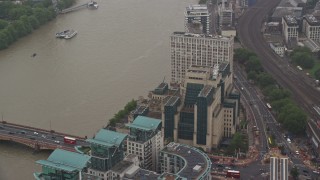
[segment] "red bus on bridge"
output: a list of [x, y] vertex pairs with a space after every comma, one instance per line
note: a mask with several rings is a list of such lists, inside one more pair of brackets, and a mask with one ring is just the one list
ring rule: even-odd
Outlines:
[[227, 173], [226, 177], [227, 177], [238, 178], [236, 179], [240, 178], [240, 171], [230, 170], [228, 170]]
[[76, 144], [76, 138], [72, 138], [72, 137], [65, 136], [64, 138], [64, 142], [68, 144]]

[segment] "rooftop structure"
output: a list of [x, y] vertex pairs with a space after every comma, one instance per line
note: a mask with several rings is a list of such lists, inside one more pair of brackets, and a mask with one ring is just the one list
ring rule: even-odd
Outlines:
[[120, 133], [108, 130], [102, 129], [100, 129], [98, 133], [97, 133], [93, 139], [87, 139], [87, 142], [91, 143], [105, 146], [109, 147], [113, 147], [114, 146], [119, 147], [120, 145], [126, 137], [128, 135]]
[[91, 176], [106, 176], [108, 175], [108, 171], [118, 163], [123, 160], [124, 156], [124, 141], [128, 134], [124, 134], [108, 130], [102, 129], [100, 129], [93, 139], [87, 139], [86, 141], [90, 143], [91, 151], [91, 163], [89, 167], [88, 168], [89, 173], [86, 175]]
[[211, 176], [210, 174], [211, 168], [211, 162], [209, 157], [203, 152], [196, 148], [186, 145], [171, 142], [162, 150], [161, 150], [160, 154], [161, 172], [166, 174], [161, 175], [168, 175], [167, 172], [173, 172], [175, 177], [180, 176], [181, 178], [194, 179], [205, 179]]
[[153, 131], [157, 129], [161, 122], [160, 120], [143, 116], [139, 116], [132, 122], [134, 123], [128, 124], [127, 123], [127, 127], [131, 128], [135, 128], [137, 129], [149, 131], [153, 130]]
[[310, 15], [305, 15], [304, 18], [308, 23], [309, 25], [314, 26], [319, 26], [320, 25], [320, 21], [316, 18], [314, 17], [316, 16]]
[[[62, 179], [66, 178], [67, 175], [70, 178], [75, 180], [79, 178], [79, 175], [84, 168], [86, 168], [90, 159], [90, 156], [82, 154], [72, 152], [59, 149], [57, 149], [51, 153], [47, 160], [40, 160], [36, 161], [36, 163], [42, 165], [42, 173], [35, 173], [34, 176], [40, 179], [45, 179], [49, 177], [53, 178]], [[63, 172], [65, 173], [60, 173]]]
[[301, 7], [278, 7], [280, 6], [276, 7], [272, 15], [272, 21], [279, 22], [281, 22], [282, 17], [287, 15], [291, 15], [295, 17], [300, 17], [302, 16], [302, 12], [303, 8]]
[[295, 16], [287, 15], [283, 17], [286, 22], [288, 26], [297, 26], [297, 20], [293, 17]]
[[[209, 17], [209, 13], [206, 5], [200, 4], [196, 5], [188, 5], [190, 6], [186, 7], [185, 16], [185, 30], [188, 32], [193, 32], [188, 29], [190, 23], [201, 23], [202, 27], [202, 33], [209, 34], [210, 22]], [[192, 27], [191, 25], [190, 27]]]

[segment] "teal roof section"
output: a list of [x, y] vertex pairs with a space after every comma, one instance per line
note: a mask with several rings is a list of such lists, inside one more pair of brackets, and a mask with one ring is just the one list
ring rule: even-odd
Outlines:
[[148, 117], [144, 116], [137, 116], [135, 120], [130, 124], [127, 124], [126, 126], [131, 128], [135, 128], [148, 131], [152, 130], [156, 130], [160, 124], [161, 122], [161, 120]]
[[108, 147], [117, 146], [118, 148], [125, 138], [126, 138], [127, 134], [119, 133], [117, 132], [104, 129], [100, 129], [98, 133], [97, 133], [93, 139], [87, 139], [86, 141], [91, 143], [100, 144]]
[[77, 170], [80, 170], [87, 166], [88, 161], [90, 160], [90, 156], [73, 152], [67, 151], [61, 149], [57, 149], [51, 153], [47, 160], [39, 160], [35, 162], [37, 163], [46, 166], [52, 167], [52, 168], [64, 170], [70, 172]]

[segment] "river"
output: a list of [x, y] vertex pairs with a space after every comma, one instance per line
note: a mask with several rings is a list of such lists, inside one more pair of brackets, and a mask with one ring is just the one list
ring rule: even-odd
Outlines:
[[[131, 99], [136, 99], [140, 96], [146, 96], [148, 91], [156, 87], [165, 78], [170, 80], [170, 56], [169, 37], [172, 31], [184, 31], [184, 10], [187, 5], [198, 3], [194, 0], [98, 0], [99, 8], [95, 10], [84, 9], [67, 14], [60, 15], [54, 20], [15, 43], [7, 49], [0, 52], [0, 111], [5, 121], [46, 129], [52, 129], [70, 134], [90, 137], [101, 128], [106, 125], [108, 120]], [[35, 161], [39, 159], [46, 159], [50, 152], [42, 152], [34, 154], [32, 149], [14, 143], [0, 142], [0, 180], [33, 180], [32, 172], [40, 170], [40, 166], [36, 165]], [[70, 28], [77, 30], [78, 34], [72, 39], [68, 40], [55, 38], [55, 33]], [[85, 3], [85, 0], [78, 0], [77, 4]], [[34, 53], [38, 55], [34, 57], [30, 57]]]

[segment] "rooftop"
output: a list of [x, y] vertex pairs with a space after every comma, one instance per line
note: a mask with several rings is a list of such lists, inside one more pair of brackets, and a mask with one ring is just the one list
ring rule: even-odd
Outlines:
[[197, 4], [193, 5], [190, 5], [187, 7], [186, 8], [187, 11], [208, 11], [207, 5], [201, 4]]
[[100, 129], [98, 133], [97, 133], [93, 139], [87, 139], [86, 141], [90, 143], [93, 143], [102, 145], [110, 147], [115, 146], [120, 146], [120, 145], [123, 141], [126, 138], [127, 134], [119, 133], [117, 132], [104, 129]]
[[139, 180], [143, 179], [150, 180], [156, 180], [160, 175], [155, 172], [151, 171], [150, 171], [143, 169], [140, 168], [138, 171], [133, 177], [129, 178], [125, 177], [124, 180]]
[[131, 128], [135, 128], [148, 131], [152, 130], [156, 130], [160, 124], [161, 122], [161, 120], [148, 117], [144, 116], [137, 116], [135, 120], [131, 124], [127, 124], [126, 126]]
[[283, 17], [286, 22], [288, 26], [298, 26], [297, 22], [294, 16], [288, 15], [287, 15]]
[[173, 34], [171, 35], [178, 36], [186, 37], [201, 38], [211, 39], [224, 40], [228, 40], [228, 41], [232, 39], [233, 39], [233, 37], [231, 38], [232, 37], [220, 36], [215, 36], [203, 34], [197, 34], [182, 32], [173, 32]]
[[304, 18], [310, 25], [315, 26], [319, 26], [320, 25], [320, 21], [316, 20], [318, 19], [316, 18], [312, 15], [305, 15]]
[[[185, 160], [185, 166], [175, 175], [178, 175], [184, 178], [193, 179], [201, 179], [202, 176], [208, 173], [210, 173], [211, 169], [211, 162], [208, 156], [203, 152], [198, 149], [195, 148], [190, 146], [171, 142], [162, 150], [160, 151], [162, 152], [170, 154], [179, 156]], [[201, 166], [201, 170], [198, 172], [196, 172], [192, 169], [197, 165]]]
[[207, 97], [212, 90], [213, 88], [213, 86], [209, 85], [205, 85], [204, 87], [200, 92], [198, 96], [201, 97]]
[[124, 161], [121, 161], [118, 163], [113, 167], [112, 168], [111, 170], [120, 174], [122, 173], [133, 164], [133, 162], [122, 160]]
[[165, 106], [173, 106], [177, 103], [180, 98], [177, 96], [168, 96], [168, 98], [167, 98], [165, 103], [164, 101]]
[[304, 8], [301, 7], [276, 7], [274, 13], [272, 15], [273, 18], [281, 18], [286, 15], [292, 15], [296, 17], [301, 17], [302, 13], [302, 9]]
[[136, 114], [141, 114], [147, 110], [147, 106], [142, 105], [138, 105], [134, 111], [131, 113]]
[[90, 159], [90, 156], [73, 152], [67, 151], [60, 149], [55, 149], [48, 158], [47, 160], [40, 160], [36, 161], [36, 163], [44, 166], [48, 166], [53, 168], [65, 171], [70, 172], [78, 170], [81, 170], [86, 167], [87, 164]]

